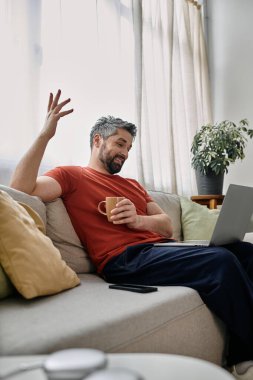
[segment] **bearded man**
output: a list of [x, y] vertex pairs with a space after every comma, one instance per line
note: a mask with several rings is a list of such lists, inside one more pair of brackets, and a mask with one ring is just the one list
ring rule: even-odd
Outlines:
[[[11, 184], [12, 187], [29, 194], [38, 196], [44, 201], [51, 201], [59, 197], [63, 200], [77, 234], [97, 269], [98, 274], [108, 282], [122, 282], [145, 285], [170, 286], [186, 286], [195, 289], [206, 304], [226, 325], [230, 336], [228, 355], [228, 365], [234, 365], [233, 374], [239, 379], [253, 379], [253, 295], [253, 247], [250, 243], [242, 242], [219, 247], [176, 247], [172, 245], [164, 247], [153, 246], [155, 242], [173, 241], [173, 230], [170, 218], [152, 199], [145, 190], [136, 180], [124, 178], [118, 175], [131, 149], [137, 130], [135, 125], [112, 116], [100, 118], [91, 130], [90, 137], [91, 154], [88, 166], [63, 166], [55, 168], [38, 177], [39, 167], [48, 143], [55, 134], [59, 119], [71, 113], [73, 109], [63, 111], [63, 107], [70, 103], [70, 98], [59, 103], [61, 93], [59, 90], [55, 97], [50, 94], [46, 121], [44, 127], [32, 146], [21, 160], [14, 173]], [[123, 197], [112, 211], [111, 223], [98, 211], [98, 203], [109, 196]]]

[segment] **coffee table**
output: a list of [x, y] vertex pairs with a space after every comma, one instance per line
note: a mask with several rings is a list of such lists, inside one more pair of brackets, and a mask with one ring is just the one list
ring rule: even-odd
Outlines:
[[[234, 378], [230, 373], [214, 364], [198, 359], [184, 356], [163, 354], [144, 353], [142, 354], [137, 353], [135, 354], [129, 353], [131, 354], [108, 354], [108, 367], [122, 367], [131, 369], [137, 371], [143, 376], [145, 380], [229, 380], [233, 380]], [[0, 357], [0, 375], [1, 375], [15, 368], [22, 363], [35, 363], [42, 362], [47, 356], [13, 356], [9, 357]], [[29, 372], [22, 373], [11, 378], [11, 380], [47, 380], [46, 376], [40, 368]]]

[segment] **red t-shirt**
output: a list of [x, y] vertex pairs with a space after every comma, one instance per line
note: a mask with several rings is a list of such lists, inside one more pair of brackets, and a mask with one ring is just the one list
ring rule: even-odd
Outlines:
[[139, 215], [147, 215], [147, 203], [153, 201], [142, 186], [136, 181], [132, 179], [126, 179], [117, 175], [104, 174], [88, 167], [70, 166], [64, 166], [48, 171], [45, 175], [54, 178], [60, 185], [62, 189], [62, 198], [71, 220], [74, 228], [82, 243], [87, 250], [91, 259], [99, 272], [101, 272], [106, 263], [113, 257], [118, 255], [124, 251], [128, 246], [145, 243], [160, 241], [165, 238], [163, 236], [154, 232], [130, 229], [125, 225], [116, 225], [107, 221], [107, 217], [103, 215], [98, 211], [97, 207], [100, 201], [105, 200], [105, 196], [118, 196], [130, 199], [134, 204]]

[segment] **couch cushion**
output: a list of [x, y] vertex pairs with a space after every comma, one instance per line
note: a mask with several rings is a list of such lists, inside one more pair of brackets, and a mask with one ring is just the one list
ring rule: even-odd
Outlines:
[[47, 234], [53, 242], [56, 247], [60, 250], [62, 257], [71, 268], [77, 273], [85, 273], [94, 272], [95, 269], [88, 256], [88, 255], [80, 241], [73, 227], [70, 219], [62, 200], [59, 198], [54, 201], [46, 203], [47, 225]]
[[176, 240], [181, 240], [182, 236], [181, 227], [181, 208], [180, 203], [179, 196], [175, 195], [176, 194], [171, 194], [158, 191], [148, 191], [148, 192], [153, 199], [163, 210], [165, 212], [168, 214], [172, 221], [173, 231], [174, 231], [174, 235], [173, 235]]
[[60, 252], [62, 257], [73, 270], [78, 273], [85, 273], [94, 272], [95, 269], [75, 232], [62, 200], [58, 199], [52, 202], [48, 202], [46, 205], [37, 197], [26, 194], [22, 192], [0, 184], [0, 189], [5, 191], [15, 200], [20, 202], [23, 206], [27, 205], [37, 212], [42, 219], [44, 224], [46, 227], [46, 233], [50, 238], [55, 246]]
[[196, 291], [185, 287], [159, 287], [157, 292], [146, 294], [142, 294], [110, 289], [106, 283], [96, 275], [82, 273], [80, 286], [56, 295], [28, 301], [18, 297], [7, 298], [1, 301], [0, 348], [0, 355], [40, 354], [52, 352], [61, 349], [75, 347], [97, 348], [107, 352], [166, 352], [188, 354], [192, 353], [204, 357], [220, 358], [223, 347], [222, 333], [216, 320], [203, 303]]
[[0, 262], [5, 272], [17, 290], [27, 299], [43, 295], [53, 294], [77, 285], [80, 281], [76, 275], [61, 258], [59, 251], [53, 245], [50, 239], [43, 234], [37, 227], [34, 221], [23, 207], [13, 200], [11, 196], [4, 191], [0, 191], [0, 207], [1, 211], [0, 228]]
[[3, 185], [0, 185], [0, 190], [2, 190], [6, 192], [15, 200], [29, 206], [35, 211], [38, 213], [42, 220], [45, 226], [46, 226], [46, 208], [44, 204], [40, 199], [39, 197], [29, 195], [20, 191], [11, 188]]
[[198, 204], [184, 197], [180, 197], [180, 199], [182, 214], [181, 218], [183, 235], [184, 240], [210, 240], [219, 214], [219, 210], [215, 209], [211, 210], [204, 206]]
[[24, 203], [20, 202], [18, 202], [27, 212], [34, 221], [38, 229], [45, 235], [46, 233], [46, 227], [41, 218], [39, 214], [28, 205]]
[[[19, 202], [26, 210], [29, 214], [34, 220], [38, 228], [44, 233], [45, 233], [46, 220], [45, 207], [38, 197], [31, 197], [19, 191], [15, 190], [3, 185], [0, 185], [0, 189], [9, 193], [12, 197], [26, 202], [27, 203]], [[8, 277], [5, 273], [2, 267], [0, 265], [0, 299], [8, 296], [14, 293], [15, 289]], [[29, 206], [28, 203], [33, 205], [34, 209]]]

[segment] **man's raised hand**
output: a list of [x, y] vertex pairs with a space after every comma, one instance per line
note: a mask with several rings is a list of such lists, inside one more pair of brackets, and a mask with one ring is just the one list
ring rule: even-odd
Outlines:
[[63, 107], [70, 102], [70, 98], [63, 101], [59, 103], [59, 101], [61, 94], [61, 90], [58, 90], [57, 95], [56, 93], [55, 98], [52, 93], [50, 93], [47, 112], [48, 111], [45, 123], [42, 132], [42, 134], [47, 136], [48, 138], [52, 138], [56, 132], [57, 124], [60, 118], [65, 116], [73, 112], [73, 109], [62, 111]]

